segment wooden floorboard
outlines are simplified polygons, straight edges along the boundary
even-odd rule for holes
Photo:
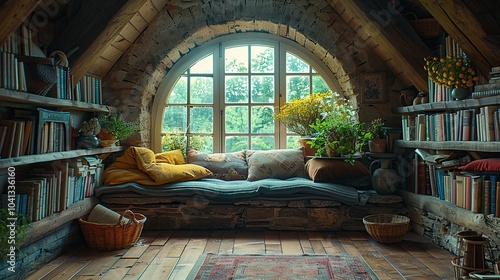
[[[306,232],[262,230],[174,230],[172,231],[144,231],[138,244],[128,249],[105,252],[92,250],[84,245],[62,255],[29,276],[27,280],[42,279],[102,280],[113,279],[141,279],[146,280],[167,279],[171,280],[186,279],[198,259],[204,254],[248,254],[321,255],[348,254],[362,257],[380,279],[453,279],[453,268],[450,262],[454,255],[415,233],[408,233],[402,242],[393,244],[382,244],[375,241],[365,232],[320,232],[314,231]]]

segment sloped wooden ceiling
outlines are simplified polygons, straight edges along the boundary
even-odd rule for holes
[[[372,45],[375,52],[383,58],[389,68],[405,83],[413,84],[421,91],[427,91],[427,78],[423,68],[423,57],[430,55],[429,49],[410,26],[401,7],[413,9],[418,8],[437,19],[446,32],[454,38],[483,74],[487,74],[493,66],[500,66],[500,6],[497,1],[481,0],[474,1],[464,0],[378,0],[372,1],[326,0],[339,14],[348,12],[353,20],[347,23]],[[69,23],[61,36],[56,39],[50,49],[59,49],[68,52],[78,47],[77,53],[70,57],[72,71],[77,81],[87,71],[103,78],[114,64],[166,4],[168,0],[82,0],[70,0],[82,4],[74,18],[75,22]],[[5,42],[6,38],[28,17],[37,6],[47,5],[57,0],[9,0],[0,2],[0,43]],[[388,10],[390,19],[382,23],[376,13]],[[93,15],[99,17],[92,19]]]

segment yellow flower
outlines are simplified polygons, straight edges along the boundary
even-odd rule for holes
[[[478,79],[472,63],[468,57],[464,56],[447,56],[439,59],[436,57],[431,57],[425,58],[425,64],[424,68],[428,73],[429,78],[434,82],[440,85],[443,85],[447,87],[460,87],[465,88],[472,87],[474,82]]]

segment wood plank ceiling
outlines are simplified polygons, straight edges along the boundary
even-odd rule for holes
[[[382,57],[390,70],[405,83],[416,86],[420,91],[427,92],[427,77],[423,69],[423,58],[432,54],[424,39],[420,38],[412,28],[405,13],[416,11],[421,15],[435,17],[447,34],[454,38],[483,74],[487,74],[493,66],[500,66],[500,7],[492,1],[486,0],[471,1],[465,0],[409,0],[391,1],[387,0],[363,1],[325,0],[330,4],[367,43],[375,53]],[[69,58],[73,73],[77,81],[85,72],[104,77],[116,62],[166,4],[169,0],[112,0],[108,1],[94,0],[72,0],[67,10],[74,13],[71,21],[65,27],[47,48],[47,51],[58,49],[67,53],[75,51]],[[0,3],[0,43],[5,42],[7,38],[33,11],[37,7],[45,7],[55,0],[7,0]],[[372,11],[390,11],[390,18],[384,22],[380,22],[381,17]]]

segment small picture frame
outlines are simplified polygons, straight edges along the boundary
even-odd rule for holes
[[[360,90],[361,97],[361,103],[367,103],[365,104],[376,103],[382,103],[386,102],[387,93],[386,92],[386,73],[365,73],[361,74],[360,81],[361,92]]]

